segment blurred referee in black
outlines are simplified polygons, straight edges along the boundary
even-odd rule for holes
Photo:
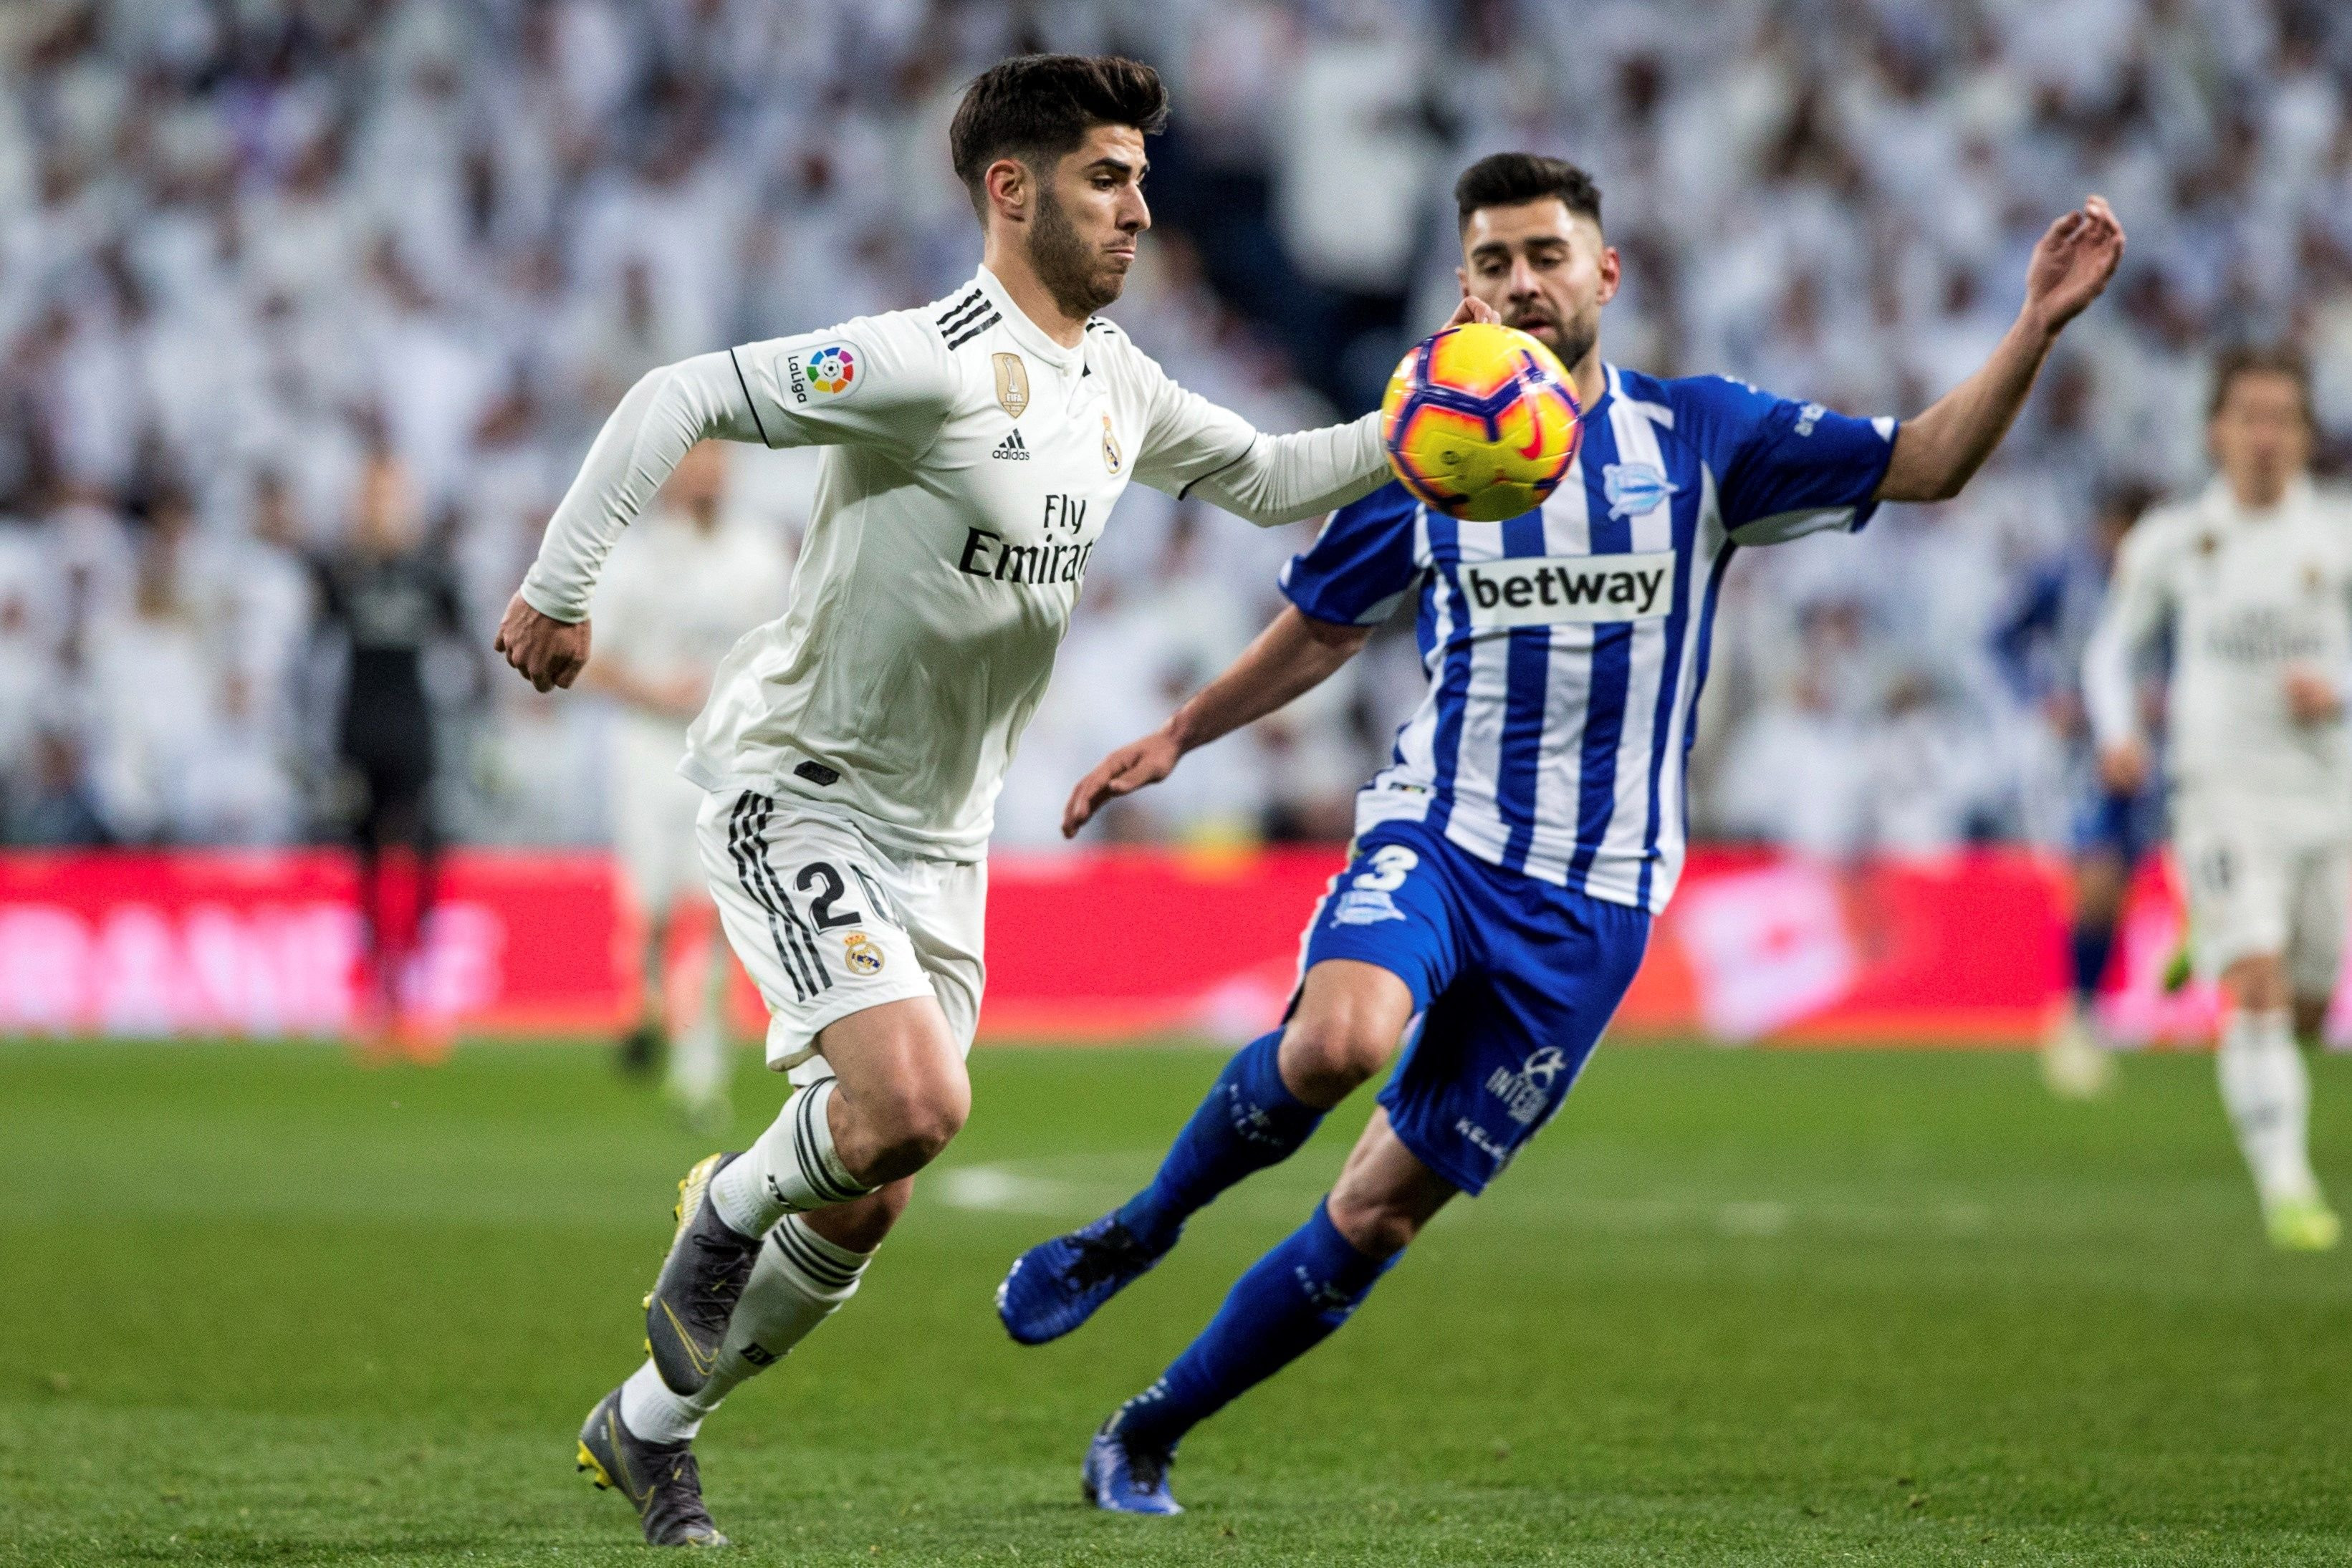
[[[397,458],[379,450],[367,460],[353,530],[341,549],[313,560],[321,632],[342,642],[348,653],[336,726],[339,815],[351,831],[358,856],[360,906],[367,945],[360,1022],[363,1044],[421,1057],[438,1056],[447,1043],[437,1020],[426,1016],[405,984],[433,898],[440,841],[434,812],[433,786],[440,757],[423,665],[436,639],[453,636],[465,647],[457,584],[444,554],[424,539],[408,476]]]

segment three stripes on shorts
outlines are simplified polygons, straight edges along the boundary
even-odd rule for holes
[[[781,967],[792,983],[797,1001],[805,1004],[834,983],[823,962],[813,932],[793,908],[767,858],[765,831],[774,810],[773,800],[745,790],[733,806],[729,831],[729,852],[744,891],[765,913]]]

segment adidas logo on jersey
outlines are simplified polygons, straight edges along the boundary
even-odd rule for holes
[[[1016,427],[992,452],[992,455],[995,460],[1029,461],[1030,453],[1022,440],[1020,433]]]

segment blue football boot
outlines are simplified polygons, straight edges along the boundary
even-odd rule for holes
[[[1104,1511],[1137,1514],[1168,1516],[1184,1511],[1169,1490],[1168,1472],[1174,1458],[1173,1449],[1159,1454],[1131,1448],[1127,1438],[1115,1429],[1118,1419],[1115,1414],[1093,1437],[1083,1467],[1082,1488],[1087,1500]]]
[[[1113,1212],[1076,1230],[1036,1245],[1015,1260],[995,1293],[998,1315],[1013,1341],[1029,1346],[1046,1343],[1076,1330],[1117,1292],[1153,1267],[1169,1249],[1149,1249]]]

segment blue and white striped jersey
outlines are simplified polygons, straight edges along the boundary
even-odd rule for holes
[[[1892,454],[1895,422],[1853,418],[1717,377],[1664,380],[1607,365],[1605,393],[1585,415],[1578,465],[1539,510],[1501,522],[1462,522],[1421,505],[1396,483],[1335,512],[1314,545],[1284,567],[1282,590],[1305,615],[1337,623],[1377,623],[1409,592],[1419,591],[1418,640],[1430,689],[1397,736],[1392,762],[1359,796],[1358,832],[1399,817],[1428,822],[1469,852],[1505,868],[1654,913],[1664,908],[1680,873],[1686,840],[1686,761],[1723,572],[1738,547],[1864,526]]]

